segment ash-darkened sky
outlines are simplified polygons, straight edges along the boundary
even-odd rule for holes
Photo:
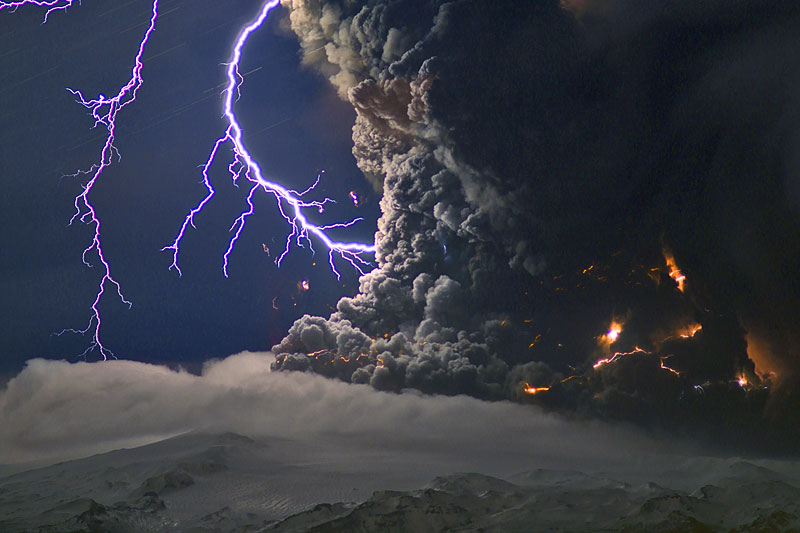
[[[800,284],[795,266],[800,260],[800,218],[796,156],[798,99],[791,89],[797,79],[797,7],[764,0],[716,2],[598,0],[590,2],[360,2],[292,0],[291,27],[301,38],[305,61],[324,73],[358,111],[352,138],[359,167],[384,187],[376,240],[378,269],[363,278],[358,296],[341,299],[331,317],[302,317],[275,349],[278,370],[309,371],[385,390],[419,389],[425,392],[527,401],[590,416],[620,418],[681,431],[687,428],[736,447],[767,440],[786,451],[795,440]]]
[[[279,270],[274,263],[289,230],[269,197],[256,198],[256,210],[233,254],[228,279],[220,271],[230,225],[244,207],[245,190],[232,187],[223,164],[213,168],[212,182],[219,192],[188,233],[181,251],[182,278],[168,268],[172,257],[160,248],[171,243],[186,214],[205,194],[199,167],[226,126],[221,117],[224,65],[240,27],[258,12],[261,1],[208,2],[161,0],[156,28],[144,52],[143,85],[135,102],[118,113],[116,143],[122,158],[104,171],[90,197],[101,220],[103,246],[115,277],[133,306],[129,309],[111,293],[101,301],[103,343],[119,357],[143,361],[196,362],[246,349],[267,349],[282,338],[292,321],[303,313],[325,314],[341,295],[354,293],[356,277],[348,266],[341,267],[341,283],[327,270],[325,251],[313,258],[307,250],[295,248]],[[75,198],[86,179],[63,176],[97,163],[105,137],[105,128],[92,129],[92,118],[65,87],[82,90],[85,95],[114,94],[129,80],[135,54],[148,22],[152,4],[148,0],[116,4],[88,1],[53,15],[42,25],[43,10],[30,6],[0,13],[0,115],[3,119],[0,164],[3,172],[2,217],[2,320],[0,366],[5,373],[16,372],[25,360],[35,357],[76,359],[92,339],[75,335],[51,336],[65,328],[85,328],[101,273],[82,264],[81,252],[91,242],[91,229],[79,223],[68,226]],[[350,128],[356,115],[320,75],[300,66],[298,38],[279,25],[287,13],[279,8],[247,43],[240,72],[247,73],[236,111],[243,125],[245,142],[267,175],[301,191],[312,183],[320,169],[327,170],[316,194],[339,202],[325,212],[332,222],[359,216],[366,219],[347,233],[355,239],[371,242],[377,216],[377,197],[350,155]],[[347,193],[358,191],[361,205],[356,210]],[[302,279],[309,280],[309,291],[297,289]]]

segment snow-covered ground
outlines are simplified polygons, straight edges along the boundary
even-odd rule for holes
[[[502,460],[492,466],[496,477],[483,474],[450,472],[470,465],[428,454],[423,450],[373,449],[340,442],[315,442],[274,439],[254,439],[232,433],[216,434],[188,434],[132,449],[124,449],[14,474],[0,479],[0,531],[264,531],[414,531],[469,530],[498,531],[701,530],[703,525],[722,531],[759,526],[765,531],[800,528],[800,486],[797,462],[761,461],[771,467],[737,459],[686,458],[664,470],[583,473],[571,470],[537,469],[502,475]],[[660,483],[642,482],[642,476],[656,478]]]
[[[31,531],[415,531],[660,530],[792,529],[800,527],[800,461],[713,457],[696,447],[663,435],[645,435],[633,428],[567,420],[530,407],[501,402],[489,403],[465,397],[431,397],[413,393],[388,394],[300,373],[269,373],[267,354],[241,354],[209,366],[201,377],[132,362],[90,365],[40,361],[30,365],[0,393],[0,512],[0,532]]]

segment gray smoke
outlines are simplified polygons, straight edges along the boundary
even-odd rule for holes
[[[640,3],[623,1],[569,2],[358,0],[285,0],[291,27],[300,39],[304,62],[323,73],[356,110],[352,151],[360,168],[382,191],[375,270],[361,278],[357,296],[341,299],[330,318],[303,316],[275,348],[277,369],[307,370],[384,390],[420,389],[425,392],[528,400],[527,387],[551,387],[541,401],[554,407],[633,419],[656,416],[680,424],[687,410],[711,417],[739,401],[748,406],[747,422],[759,421],[768,396],[759,386],[744,391],[736,379],[760,383],[751,360],[757,338],[765,345],[761,371],[780,369],[785,391],[792,391],[792,369],[797,366],[800,241],[796,91],[797,51],[798,9],[769,1]],[[611,320],[624,316],[625,326],[614,350],[641,350],[594,370],[592,363],[613,353],[600,340]],[[669,277],[662,250],[671,249],[688,281],[683,295]],[[684,340],[674,333],[689,321],[703,324],[702,332]],[[722,398],[717,407],[703,403],[712,395]]]

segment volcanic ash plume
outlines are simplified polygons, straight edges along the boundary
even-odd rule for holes
[[[356,110],[353,153],[361,170],[383,193],[376,243],[377,268],[361,278],[358,295],[340,300],[330,318],[302,316],[277,347],[275,369],[311,371],[389,391],[412,387],[426,392],[516,399],[606,416],[683,425],[691,412],[700,426],[730,407],[737,421],[762,425],[775,382],[790,392],[797,353],[800,222],[796,148],[798,99],[790,83],[800,70],[783,48],[797,49],[798,9],[768,2],[670,2],[656,13],[637,3],[605,1],[563,5],[556,1],[529,2],[384,0],[285,0],[291,27],[300,38],[304,62],[323,73]],[[769,77],[756,69],[772,61]],[[754,362],[757,336],[762,356]]]

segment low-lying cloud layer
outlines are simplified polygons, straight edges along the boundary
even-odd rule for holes
[[[319,70],[356,109],[353,153],[362,171],[384,190],[376,240],[378,268],[361,279],[358,295],[342,299],[330,318],[302,317],[275,350],[279,370],[307,370],[388,391],[411,387],[427,392],[519,399],[534,396],[550,406],[678,428],[688,425],[735,442],[767,440],[786,450],[796,449],[799,318],[800,209],[796,149],[800,131],[796,87],[800,8],[769,0],[640,3],[625,0],[514,2],[482,0],[283,0],[308,64]],[[623,325],[611,340],[604,338],[615,323]]]
[[[298,446],[308,443],[351,446],[354,459],[364,450],[417,450],[421,454],[441,454],[443,464],[451,457],[472,470],[510,473],[528,468],[566,466],[600,469],[626,464],[631,453],[672,453],[672,449],[626,429],[602,424],[572,423],[536,409],[505,402],[485,402],[464,396],[452,397],[383,393],[364,385],[352,385],[305,373],[270,372],[271,353],[243,353],[207,364],[200,376],[155,365],[126,361],[68,363],[63,361],[33,360],[0,393],[0,464],[33,461],[52,462],[155,441],[189,431],[234,432],[244,435],[296,440]]]

